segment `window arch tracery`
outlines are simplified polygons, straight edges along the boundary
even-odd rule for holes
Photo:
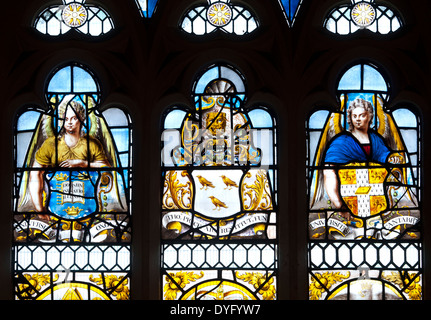
[[[311,115],[307,124],[307,146],[308,150],[307,169],[309,212],[309,296],[311,300],[332,299],[363,300],[420,300],[422,296],[422,269],[421,212],[420,195],[421,191],[420,118],[411,109],[401,106],[388,111],[386,104],[389,97],[389,84],[374,65],[367,63],[360,63],[347,70],[340,79],[338,85],[338,97],[341,105],[336,111],[318,110]]]
[[[165,143],[162,153],[162,179],[163,183],[162,216],[162,254],[163,298],[167,300],[183,299],[222,300],[234,299],[249,300],[263,299],[270,300],[276,299],[276,278],[278,266],[276,229],[277,223],[277,195],[276,128],[275,119],[266,107],[260,106],[250,109],[245,109],[246,95],[245,80],[239,72],[230,66],[218,64],[207,69],[199,76],[193,88],[193,97],[195,104],[192,108],[172,108],[164,117],[162,139]]]
[[[99,36],[107,33],[113,29],[114,27],[113,21],[108,12],[100,6],[86,4],[84,0],[62,0],[62,5],[51,5],[42,11],[37,17],[34,23],[33,27],[40,32],[52,36],[58,36],[66,33],[71,30],[75,30],[80,33],[92,36]]]
[[[288,21],[289,25],[289,26],[293,26],[294,23],[300,9],[302,2],[302,0],[279,0],[280,6],[281,6],[286,19]]]
[[[404,25],[399,13],[396,10],[382,4],[379,4],[379,1],[369,0],[351,0],[350,4],[339,5],[332,10],[325,19],[324,26],[328,31],[341,35],[346,35],[354,33],[362,29],[366,29],[372,32],[382,34],[388,34],[396,31]]]

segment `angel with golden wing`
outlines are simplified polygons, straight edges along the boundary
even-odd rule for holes
[[[65,95],[60,102],[54,97],[51,101],[53,108],[50,113],[43,114],[29,148],[26,161],[26,167],[35,169],[25,173],[21,188],[21,197],[19,203],[18,211],[33,211],[41,213],[39,217],[47,220],[48,215],[42,213],[47,211],[47,202],[46,198],[50,191],[46,180],[46,172],[55,168],[60,171],[66,168],[91,171],[97,168],[114,168],[118,166],[118,161],[115,151],[115,145],[104,119],[96,114],[94,107],[95,103],[93,97],[86,95],[81,96],[73,95]],[[123,192],[117,181],[117,173],[107,170],[111,179],[110,191],[115,189],[117,206],[124,210],[125,206]],[[93,196],[96,197],[96,189]],[[85,201],[84,197],[81,202]]]
[[[344,129],[342,123],[342,113],[344,109],[346,96],[342,96],[341,113],[334,112],[328,120],[322,134],[315,160],[316,172],[310,191],[310,210],[318,210],[328,202],[333,212],[330,219],[338,219],[347,225],[360,227],[363,232],[364,224],[371,223],[382,225],[381,217],[390,213],[394,203],[389,190],[395,186],[404,186],[405,192],[412,203],[417,203],[414,195],[407,187],[406,176],[406,152],[401,136],[391,116],[384,111],[382,98],[373,94],[372,102],[362,97],[351,98],[350,104],[345,114],[348,128]],[[346,238],[346,228],[341,229],[334,223],[332,230]],[[372,129],[372,121],[377,119],[376,130]],[[369,230],[374,229],[368,225]],[[366,236],[362,233],[359,237]],[[373,116],[376,111],[377,117]]]

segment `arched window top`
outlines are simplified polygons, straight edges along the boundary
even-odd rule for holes
[[[140,12],[141,16],[142,16],[145,18],[151,18],[153,14],[155,11],[158,1],[159,0],[135,0]]]
[[[346,35],[351,34],[361,29],[366,29],[378,34],[388,34],[394,32],[403,26],[403,23],[399,13],[395,10],[384,5],[379,4],[380,0],[351,0],[351,4],[343,4],[333,8],[325,20],[324,27],[330,32],[342,35]]]
[[[217,65],[209,68],[199,77],[195,83],[193,90],[193,94],[216,93],[245,93],[245,84],[244,77],[236,70],[232,67],[224,65]],[[220,86],[221,81],[223,80],[224,86]],[[215,81],[219,80],[217,85]]]
[[[58,92],[67,93],[98,93],[99,91],[98,84],[96,80],[89,70],[85,70],[83,67],[75,65],[70,65],[60,69],[54,73],[48,83],[47,92],[50,93],[60,93]]]
[[[205,5],[200,5],[190,8],[182,19],[180,25],[181,29],[186,32],[196,35],[201,35],[208,34],[217,30],[221,30],[227,33],[238,35],[243,35],[253,32],[258,26],[258,21],[252,12],[246,8],[231,3],[231,0],[206,0],[209,2]]]
[[[383,93],[387,93],[389,85],[377,68],[369,64],[362,63],[353,66],[346,71],[342,76],[338,84],[338,91],[349,91],[366,90],[379,91]]]
[[[279,2],[281,6],[286,19],[288,22],[290,27],[293,25],[299,10],[302,3],[302,0],[279,0]]]
[[[84,34],[92,36],[99,36],[107,33],[113,29],[114,25],[112,19],[107,11],[99,6],[86,4],[84,0],[63,0],[61,4],[55,5],[51,5],[41,11],[34,23],[33,27],[40,32],[52,36],[58,36],[67,33],[72,29]]]

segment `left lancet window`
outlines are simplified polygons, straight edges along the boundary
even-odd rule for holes
[[[131,230],[130,224],[131,134],[131,123],[128,115],[120,108],[110,108],[100,112],[100,90],[94,75],[83,66],[71,64],[57,70],[52,76],[46,89],[46,108],[30,107],[23,110],[17,117],[15,125],[14,240],[14,278],[16,299],[49,300],[121,300],[129,298],[130,246]]]
[[[102,7],[93,5],[87,5],[85,0],[63,0],[63,3],[58,5],[52,5],[44,9],[37,17],[34,23],[34,28],[40,32],[52,36],[56,36],[64,34],[71,30],[75,30],[80,33],[92,36],[99,36],[107,33],[114,28],[113,22],[109,14]]]
[[[276,226],[277,216],[277,195],[276,126],[275,119],[267,108],[260,106],[245,110],[246,96],[244,79],[238,71],[226,65],[216,65],[207,69],[194,84],[193,95],[195,105],[191,108],[171,108],[163,118],[162,180],[163,184],[161,212],[162,237],[162,267],[163,299],[168,300],[184,299],[207,300],[227,300],[231,299],[250,300],[276,300],[276,278],[278,267]]]

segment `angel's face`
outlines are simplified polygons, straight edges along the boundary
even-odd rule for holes
[[[78,117],[72,108],[67,108],[65,115],[64,123],[64,127],[67,133],[72,134],[77,133],[75,132],[80,132],[81,125],[80,121]]]
[[[354,128],[361,131],[368,130],[369,126],[371,120],[369,112],[365,109],[361,107],[356,107],[358,108],[353,109],[351,113],[351,118],[352,124]]]

